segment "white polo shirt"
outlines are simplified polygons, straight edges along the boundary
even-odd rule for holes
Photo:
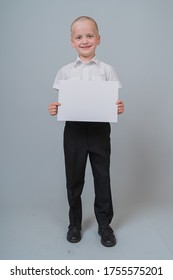
[[[103,62],[99,60],[94,57],[91,61],[87,62],[84,62],[78,57],[76,61],[67,65],[66,65],[59,70],[56,76],[54,81],[53,88],[59,90],[59,84],[60,80],[93,80],[114,81],[118,81],[119,83],[119,88],[121,88],[122,87],[115,70],[112,66]]]

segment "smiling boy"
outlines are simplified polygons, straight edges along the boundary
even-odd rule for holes
[[[71,41],[72,45],[76,50],[79,56],[82,61],[90,61],[95,55],[95,51],[97,47],[100,43],[100,36],[98,30],[98,28],[96,22],[89,20],[84,19],[86,18],[81,18],[79,19],[81,20],[77,19],[72,23],[71,30]]]
[[[110,154],[111,150],[110,141],[110,133],[111,131],[110,124],[105,122],[77,122],[67,121],[65,125],[64,134],[64,148],[66,175],[66,182],[69,207],[69,225],[67,235],[67,241],[74,243],[81,241],[82,219],[82,205],[81,196],[83,188],[87,158],[90,160],[94,181],[95,196],[94,207],[95,214],[98,224],[98,232],[101,237],[101,243],[107,247],[113,247],[116,243],[116,239],[113,230],[110,225],[113,217],[113,209],[110,182]],[[89,80],[118,81],[121,88],[121,85],[113,67],[99,60],[95,56],[97,47],[100,43],[100,37],[97,24],[94,19],[86,16],[82,16],[73,21],[71,28],[71,41],[72,47],[76,49],[78,56],[76,61],[65,66],[58,71],[54,83],[53,88],[58,90],[60,80]],[[58,107],[61,103],[54,102],[49,105],[49,111],[50,115],[55,116],[58,112]],[[116,100],[118,114],[124,113],[124,105],[122,100]]]

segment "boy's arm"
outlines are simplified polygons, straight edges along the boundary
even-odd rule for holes
[[[116,104],[117,106],[118,114],[120,114],[124,113],[124,105],[123,101],[119,99],[120,100],[117,100]]]
[[[50,115],[53,116],[57,115],[58,111],[58,106],[62,105],[58,102],[54,102],[52,103],[48,106],[48,110]]]

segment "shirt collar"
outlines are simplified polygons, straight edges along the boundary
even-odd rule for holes
[[[74,66],[75,67],[82,64],[87,64],[85,65],[95,63],[97,66],[99,64],[99,60],[94,56],[90,61],[84,62],[79,58],[81,57],[77,57],[77,61],[76,59]]]

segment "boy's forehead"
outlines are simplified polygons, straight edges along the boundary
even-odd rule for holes
[[[86,19],[85,20],[81,20],[77,21],[74,23],[73,24],[71,28],[71,32],[73,33],[74,32],[79,31],[86,28],[90,29],[95,32],[97,32],[97,29],[94,22],[90,20]]]

